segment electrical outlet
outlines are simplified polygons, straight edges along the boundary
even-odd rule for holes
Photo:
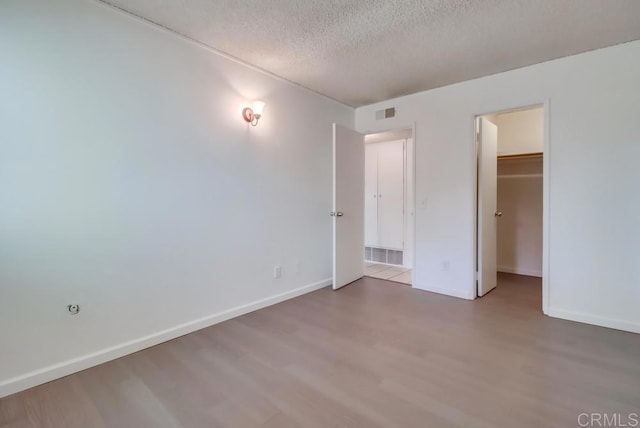
[[[274,270],[273,275],[274,279],[278,279],[281,278],[281,274],[282,274],[281,270],[281,266],[278,265],[274,267]]]
[[[69,304],[67,308],[69,313],[73,315],[75,315],[79,313],[80,309],[80,305],[76,304]]]

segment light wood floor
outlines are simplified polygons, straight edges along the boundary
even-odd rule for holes
[[[640,336],[546,317],[541,314],[541,296],[539,279],[501,274],[499,287],[484,298],[471,302],[401,287],[382,280],[365,278],[336,292],[324,289],[235,319],[91,369],[0,400],[0,427],[176,427],[449,427],[574,427],[581,412],[613,412],[625,414],[640,411]]]

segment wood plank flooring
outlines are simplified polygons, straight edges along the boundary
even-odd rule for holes
[[[202,330],[137,353],[0,400],[0,427],[454,427],[574,427],[581,412],[640,413],[640,335],[548,318],[541,314],[540,280],[501,273],[498,288],[480,300],[471,302],[403,287],[382,280],[366,278],[335,292],[327,288]]]

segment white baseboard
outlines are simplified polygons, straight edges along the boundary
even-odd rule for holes
[[[576,312],[553,308],[549,308],[546,313],[548,316],[583,323],[604,327],[630,332],[635,333],[640,333],[640,323],[635,323],[627,321],[597,316],[584,313]]]
[[[496,271],[501,272],[521,275],[538,277],[542,278],[542,271],[540,270],[533,270],[518,268],[499,266]]]
[[[71,374],[144,349],[239,316],[325,287],[332,283],[333,279],[329,278],[279,294],[220,312],[142,337],[101,350],[40,369],[0,382],[0,398]]]
[[[460,298],[468,300],[474,300],[475,296],[472,291],[451,290],[453,289],[437,286],[428,285],[420,284],[414,284],[413,287],[414,288],[425,291],[432,292],[449,296],[454,297]]]

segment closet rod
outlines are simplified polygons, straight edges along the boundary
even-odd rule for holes
[[[528,159],[544,157],[542,152],[537,152],[535,153],[516,154],[514,155],[502,155],[498,156],[498,160],[507,160],[524,159]]]

